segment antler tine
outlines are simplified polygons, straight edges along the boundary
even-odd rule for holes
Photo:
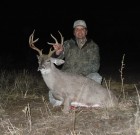
[[[56,38],[51,34],[51,37],[55,40],[55,44],[58,44],[58,42]],[[53,45],[54,43],[47,42],[48,44]]]
[[[61,33],[62,32],[58,31],[61,37],[61,45],[63,45],[64,39],[64,38]]]
[[[33,37],[34,39],[34,35],[35,29],[33,32],[29,37],[29,45],[32,49],[36,50],[39,54],[40,55],[42,55],[42,48],[41,50],[36,47],[35,47],[34,43],[35,43],[40,39],[38,38],[34,40]]]
[[[56,50],[50,50],[53,48],[50,48],[49,52],[50,53],[46,56],[51,57],[52,55],[55,51]]]

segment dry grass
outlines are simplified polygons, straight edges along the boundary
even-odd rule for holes
[[[113,80],[104,80],[103,85],[108,87],[113,90],[119,99],[119,107],[114,108],[110,109],[92,108],[77,108],[73,110],[68,114],[62,114],[62,107],[64,106],[54,108],[49,104],[47,94],[47,88],[40,74],[34,74],[25,70],[21,71],[15,71],[9,72],[5,71],[1,71],[0,82],[0,134],[3,135],[140,135],[140,103],[139,90],[140,84],[127,84],[123,83],[123,91],[121,91],[122,87],[122,83],[121,80],[117,82]]]

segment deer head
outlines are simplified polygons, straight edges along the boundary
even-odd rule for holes
[[[32,49],[36,50],[39,54],[40,55],[37,55],[39,67],[38,66],[38,70],[46,69],[47,65],[51,63],[50,62],[57,64],[55,65],[60,65],[64,63],[64,60],[52,58],[52,56],[55,51],[54,49],[53,51],[51,47],[48,54],[44,54],[42,53],[43,49],[38,49],[35,45],[35,43],[40,39],[38,38],[34,40],[34,36],[35,30],[33,32],[29,37],[29,45]],[[51,34],[52,37],[55,41],[55,43],[49,43],[49,42],[47,43],[51,45],[55,44],[58,44],[58,42],[56,38]],[[61,45],[63,45],[63,38],[61,33],[59,31],[59,33],[61,37]]]

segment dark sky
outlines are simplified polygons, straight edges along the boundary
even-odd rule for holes
[[[11,3],[2,3],[0,10],[1,23],[0,27],[1,31],[1,50],[0,48],[1,57],[5,56],[10,57],[14,61],[18,62],[20,58],[22,61],[30,59],[35,52],[28,47],[28,39],[30,35],[35,28],[35,36],[40,38],[38,45],[39,46],[44,49],[48,48],[47,42],[53,41],[50,36],[51,33],[59,39],[58,29],[62,33],[65,39],[70,39],[73,35],[73,28],[72,30],[73,22],[77,19],[83,19],[86,21],[88,28],[88,36],[92,38],[99,45],[100,49],[102,63],[117,63],[121,63],[122,56],[125,54],[126,63],[130,66],[135,64],[138,67],[140,67],[139,56],[140,58],[140,48],[139,50],[140,42],[140,7],[139,5],[132,7],[133,6],[127,7],[119,7],[109,5],[95,6],[88,8],[88,6],[79,6],[75,5],[68,7],[67,2],[65,6],[60,6],[55,3],[55,7],[53,4],[45,4],[40,2],[28,3],[19,2],[17,3],[9,2]]]

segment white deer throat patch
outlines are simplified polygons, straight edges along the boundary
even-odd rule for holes
[[[43,75],[50,73],[52,71],[49,69],[42,69],[40,70]]]

